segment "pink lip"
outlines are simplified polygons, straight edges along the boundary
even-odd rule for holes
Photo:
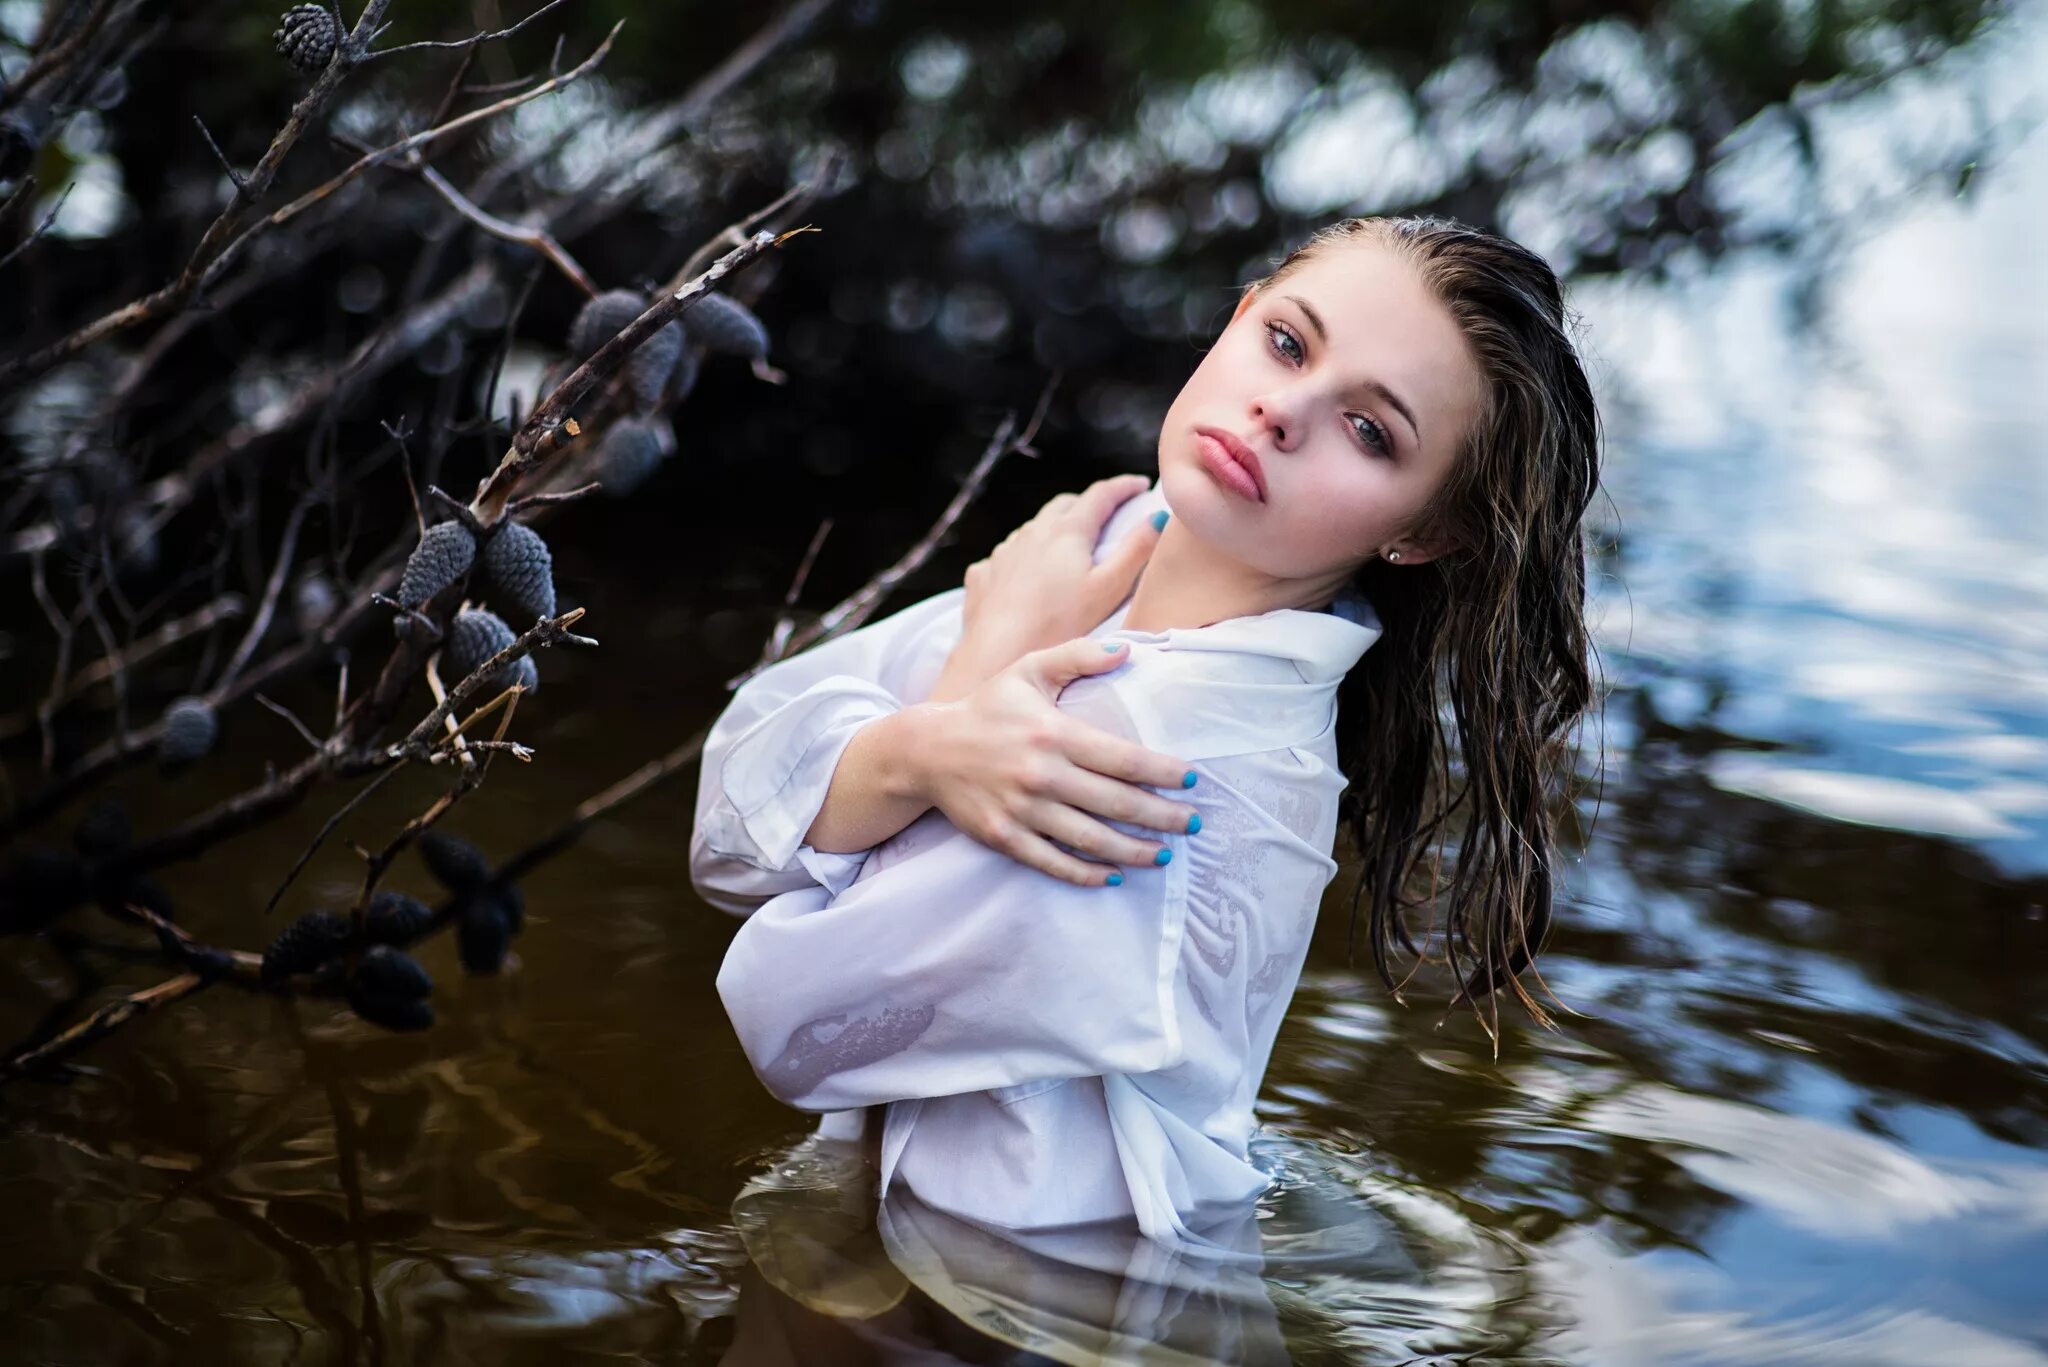
[[[1258,459],[1240,439],[1225,430],[1204,426],[1196,429],[1198,437],[1206,439],[1221,448],[1223,454],[1249,474],[1259,501],[1264,502],[1266,498],[1266,486]]]

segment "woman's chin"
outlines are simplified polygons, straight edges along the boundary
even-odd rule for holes
[[[1214,475],[1197,464],[1185,462],[1162,469],[1159,486],[1175,518],[1188,522],[1191,530],[1201,533],[1205,527],[1241,523],[1244,515],[1257,510],[1258,506],[1236,491],[1222,486]]]

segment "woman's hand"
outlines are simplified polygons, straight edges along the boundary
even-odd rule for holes
[[[1099,480],[1079,494],[1057,494],[1032,518],[966,571],[962,634],[932,694],[933,701],[951,702],[1027,653],[1073,639],[1099,625],[1130,594],[1160,535],[1149,523],[1133,529],[1099,566],[1092,559],[1104,525],[1122,503],[1151,487],[1148,477],[1134,474]]]
[[[1197,809],[1144,790],[1146,785],[1179,790],[1192,772],[1184,762],[1159,754],[1061,712],[1053,702],[1070,680],[1111,670],[1128,658],[1128,646],[1082,638],[1027,654],[953,703],[921,704],[915,759],[918,795],[974,839],[1031,867],[1076,884],[1095,887],[1122,875],[1108,865],[1156,866],[1162,845],[1128,836],[1106,825],[1102,817],[1178,834],[1189,831]],[[1104,863],[1090,863],[1053,846],[1054,839]]]

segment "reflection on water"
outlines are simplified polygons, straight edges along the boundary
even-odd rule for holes
[[[1883,228],[1826,244],[1824,260],[1742,257],[1702,278],[1586,284],[1578,292],[1609,399],[1613,547],[1600,586],[1600,642],[1616,692],[1586,754],[1605,786],[1583,801],[1547,982],[1579,1015],[1554,1036],[1511,1029],[1498,1063],[1467,1019],[1399,1008],[1343,960],[1336,904],[1272,1060],[1255,1158],[1277,1181],[1249,1224],[1268,1262],[1259,1278],[1135,1262],[1136,1250],[1019,1250],[900,1211],[877,1229],[855,1207],[786,1197],[830,1189],[791,1147],[806,1125],[763,1093],[731,1038],[710,983],[731,925],[687,893],[687,792],[665,790],[530,877],[524,966],[497,980],[462,978],[447,944],[431,951],[441,1025],[421,1037],[382,1036],[327,1007],[228,996],[164,1015],[95,1051],[74,1086],[10,1089],[0,1150],[0,1324],[18,1361],[558,1361],[598,1353],[710,1364],[744,1352],[766,1316],[780,1334],[806,1332],[788,1305],[920,1336],[967,1361],[1010,1347],[1202,1344],[1245,1361],[1273,1349],[1309,1363],[2048,1364],[2048,718],[2048,472],[2048,270],[2037,245],[2048,202],[2048,145],[2036,136],[1978,174],[1962,199],[1942,187]],[[596,547],[563,555],[596,620],[644,625],[606,638],[610,670],[565,660],[534,738],[545,764],[496,777],[461,829],[499,857],[642,758],[656,717],[664,744],[716,711],[719,678],[760,636],[736,591],[770,602],[789,567],[757,554],[707,585],[637,587]],[[201,935],[249,943],[274,869],[326,816],[312,809],[277,824],[244,874],[172,872]],[[73,985],[73,966],[41,950],[0,959],[12,1033]],[[432,786],[396,783],[363,811],[366,828],[412,814]],[[2048,69],[2037,10],[2001,60],[2007,75]],[[1126,256],[1151,252],[1174,225],[1135,215],[1114,228]],[[1269,118],[1216,83],[1204,95],[1221,123]],[[992,520],[1022,518],[1037,500],[1014,486],[991,493]],[[142,825],[192,799],[136,788]],[[306,906],[343,890],[350,872],[309,873]],[[954,68],[934,49],[914,75],[935,90]]]

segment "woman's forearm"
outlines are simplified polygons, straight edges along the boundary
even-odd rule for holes
[[[1016,659],[1021,651],[965,641],[954,649],[925,703],[908,707],[861,729],[843,751],[824,803],[806,836],[806,844],[824,853],[851,853],[870,849],[903,830],[932,807],[924,760],[939,741],[939,707],[962,698]]]
[[[991,639],[985,635],[964,640],[955,646],[926,700],[934,705],[957,701],[1035,648],[1021,641]]]
[[[906,708],[862,727],[847,745],[835,769],[825,801],[805,837],[806,843],[823,853],[854,853],[870,849],[903,830],[930,808],[919,757],[930,743],[929,707],[921,705]]]

